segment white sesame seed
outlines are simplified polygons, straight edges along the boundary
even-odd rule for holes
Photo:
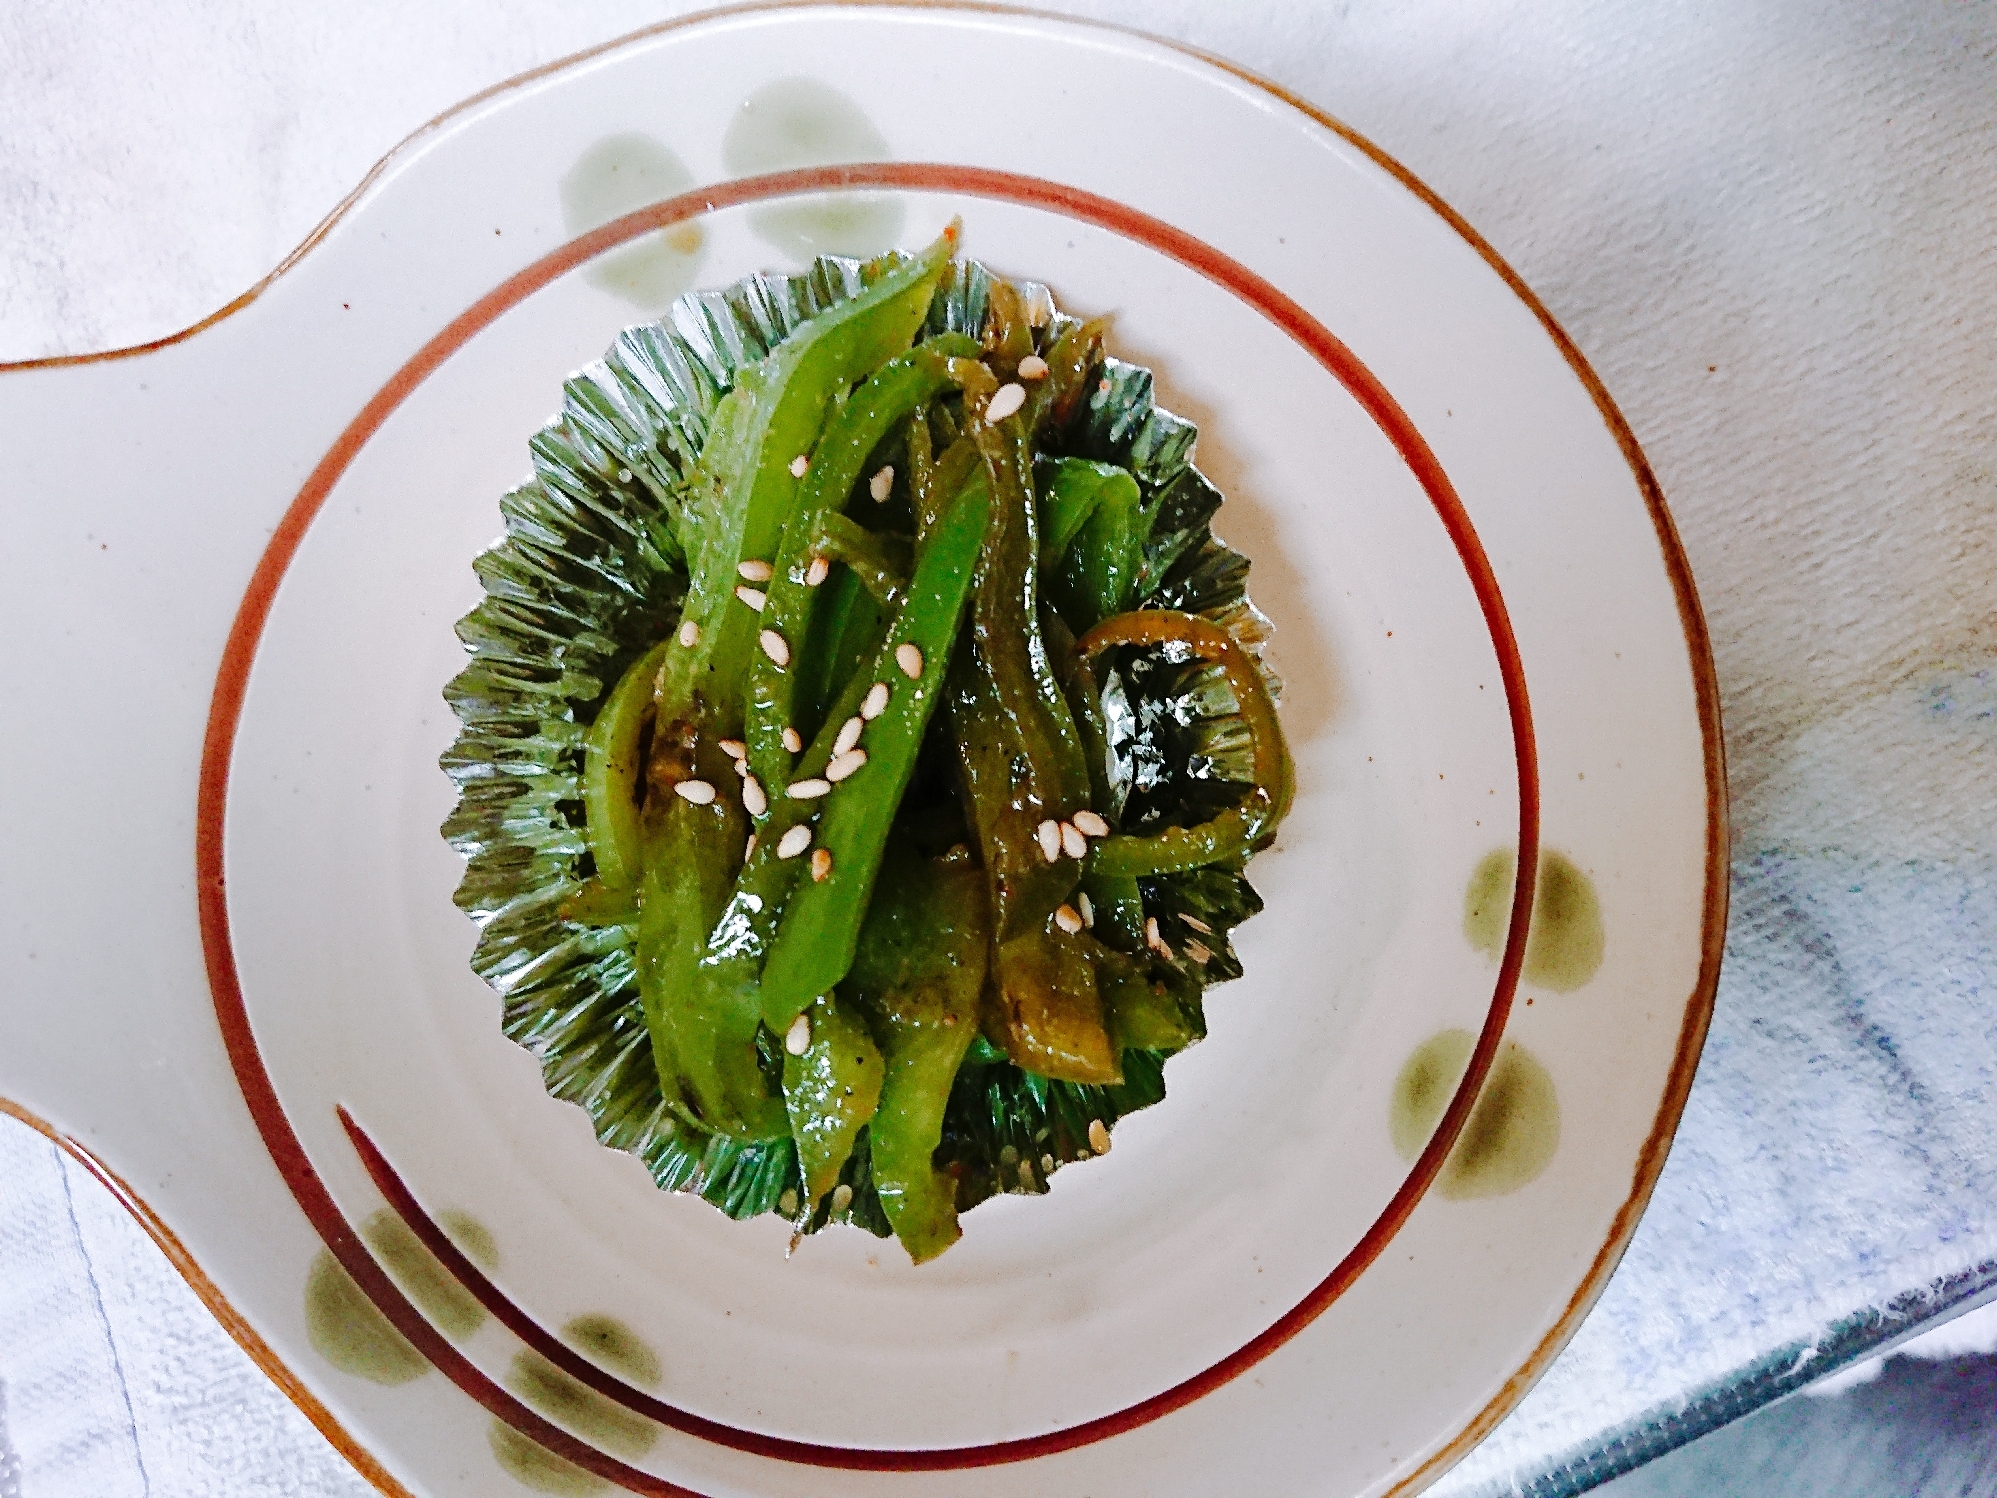
[[[733,760],[740,761],[746,757],[747,747],[743,741],[731,738],[719,740],[717,746]]]
[[[742,789],[742,799],[744,807],[752,816],[760,817],[767,813],[768,807],[767,795],[759,780],[751,775],[744,778]]]
[[[884,466],[873,475],[869,483],[869,493],[876,503],[885,503],[891,494],[895,471],[892,466]]]
[[[791,753],[800,753],[804,747],[801,735],[795,727],[787,726],[782,729],[780,738],[784,748]]]
[[[748,779],[751,774],[751,768],[748,759],[744,757],[733,761],[733,767],[739,778]]]
[[[808,1014],[800,1012],[786,1031],[785,1048],[788,1053],[795,1056],[802,1056],[809,1048],[811,1036],[811,1026]]]
[[[984,418],[988,424],[995,424],[1020,410],[1025,400],[1025,388],[1016,381],[1000,387],[985,405]]]
[[[1180,912],[1178,918],[1185,925],[1202,935],[1212,935],[1212,929],[1210,925],[1188,913]]]
[[[791,783],[786,790],[786,795],[792,800],[810,800],[822,798],[829,793],[832,788],[830,781],[820,778],[806,778]]]
[[[1040,823],[1036,833],[1043,854],[1047,862],[1052,863],[1059,859],[1061,851],[1060,824],[1051,818]]]
[[[1035,1182],[1032,1171],[1032,1161],[1022,1159],[1019,1164],[1018,1171],[1018,1178],[1022,1187],[1030,1191],[1034,1188]]]
[[[810,862],[810,872],[814,882],[822,882],[832,872],[833,858],[829,850],[820,848],[813,851]]]
[[[854,1194],[850,1185],[842,1183],[834,1189],[831,1199],[831,1210],[835,1213],[845,1212],[850,1207]]]
[[[1054,921],[1061,930],[1071,935],[1082,931],[1084,923],[1080,914],[1071,905],[1063,904],[1054,911]]]
[[[788,1218],[796,1212],[798,1204],[798,1196],[794,1189],[787,1188],[779,1198],[778,1206],[781,1214]]]
[[[808,825],[799,825],[791,828],[784,833],[777,846],[777,854],[780,859],[788,859],[798,856],[810,845],[813,835],[812,828]]]
[[[1059,828],[1062,850],[1072,859],[1079,860],[1085,857],[1087,852],[1087,840],[1074,823],[1064,822]]]
[[[1111,1148],[1111,1140],[1108,1129],[1101,1118],[1091,1120],[1088,1130],[1089,1145],[1097,1155],[1107,1154]]]
[[[1105,819],[1091,810],[1084,809],[1075,813],[1072,819],[1074,824],[1082,833],[1092,838],[1099,838],[1109,835],[1110,828]]]
[[[765,655],[778,667],[787,667],[791,658],[790,648],[783,635],[774,630],[764,629],[759,632],[758,642]]]
[[[701,780],[688,779],[675,783],[674,790],[681,798],[694,805],[708,805],[716,799],[716,789],[711,783]]]
[[[1020,361],[1017,367],[1018,376],[1023,380],[1038,380],[1044,378],[1049,372],[1049,366],[1043,358],[1037,355],[1029,355]]]
[[[1050,1154],[1043,1154],[1041,1161],[1043,1171],[1051,1174],[1055,1168],[1055,1164],[1054,1157]]]
[[[1077,893],[1077,904],[1082,918],[1085,925],[1092,928],[1095,923],[1095,917],[1092,903],[1086,891]]]
[[[1144,928],[1145,939],[1148,946],[1154,950],[1160,949],[1162,942],[1158,922],[1155,916],[1147,917]]]
[[[889,685],[885,682],[876,682],[869,690],[861,705],[860,714],[863,720],[871,721],[881,716],[888,704],[890,693]]]
[[[769,581],[773,575],[774,569],[769,561],[758,559],[749,559],[738,563],[738,573],[746,582],[761,583]]]
[[[758,836],[752,832],[746,840],[743,857],[745,863],[754,856],[758,843]]]
[[[814,556],[808,566],[804,581],[807,586],[816,587],[822,584],[829,575],[830,563],[824,556]]]
[[[831,782],[838,783],[850,777],[866,764],[868,757],[866,751],[859,749],[854,749],[833,757],[826,769],[825,778]]]
[[[809,462],[807,455],[801,454],[792,460],[789,465],[789,471],[794,478],[802,478],[808,470]]]
[[[864,729],[864,720],[858,716],[852,716],[842,725],[832,747],[832,753],[835,758],[853,749],[858,742]]]
[[[911,679],[918,679],[923,672],[924,661],[921,649],[912,643],[905,642],[897,646],[895,653],[895,661],[900,670]]]
[[[678,631],[678,642],[682,647],[691,649],[698,644],[700,637],[700,627],[694,620],[685,620]]]
[[[766,606],[766,595],[763,591],[745,586],[738,586],[735,590],[735,595],[741,602],[760,614]]]
[[[1185,945],[1185,950],[1190,959],[1197,964],[1204,966],[1211,958],[1213,954],[1205,945],[1195,939],[1188,939]]]

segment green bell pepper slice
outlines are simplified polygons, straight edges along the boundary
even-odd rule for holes
[[[1118,833],[1093,843],[1087,860],[1091,874],[1133,877],[1185,871],[1226,859],[1245,857],[1270,840],[1294,797],[1294,773],[1274,703],[1254,657],[1222,627],[1197,616],[1171,610],[1145,609],[1113,616],[1086,632],[1074,648],[1084,660],[1111,646],[1177,643],[1222,668],[1243,720],[1251,733],[1254,783],[1242,803],[1193,828],[1171,828],[1145,837]]]
[[[880,648],[866,682],[888,684],[886,709],[867,724],[858,746],[867,756],[864,764],[824,799],[815,843],[832,856],[829,873],[797,888],[786,908],[762,975],[761,1010],[771,1029],[781,1033],[814,997],[832,989],[848,972],[894,816],[909,779],[952,652],[992,507],[983,484],[967,485],[919,552],[907,601]]]
[[[956,1181],[933,1165],[954,1080],[978,1034],[977,1017],[991,940],[983,876],[965,852],[935,860],[891,854],[881,870],[853,967],[840,989],[841,1001],[861,1011],[879,1040],[887,1069],[870,1129],[873,1181],[888,1221],[914,1263],[937,1257],[961,1236],[956,1207]]]
[[[864,1024],[831,994],[822,995],[804,1014],[809,1034],[802,1052],[786,1055],[784,1066],[785,1100],[809,1208],[813,1208],[832,1191],[862,1129],[873,1119],[883,1094],[883,1055]]]

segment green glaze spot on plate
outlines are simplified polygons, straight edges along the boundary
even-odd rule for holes
[[[1390,1129],[1395,1150],[1403,1159],[1414,1159],[1426,1143],[1442,1115],[1474,1049],[1475,1038],[1467,1030],[1453,1029],[1442,1032],[1421,1045],[1404,1065],[1396,1081],[1390,1103]]]
[[[411,1382],[430,1370],[430,1365],[373,1304],[327,1249],[321,1249],[313,1260],[305,1286],[305,1316],[309,1340],[318,1354],[339,1371],[391,1388]]]
[[[1559,1144],[1559,1110],[1554,1085],[1544,1066],[1519,1044],[1508,1041],[1502,1045],[1483,1090],[1437,1182],[1439,1195],[1456,1200],[1509,1194],[1536,1179],[1553,1159]],[[1395,1149],[1405,1159],[1414,1159],[1431,1136],[1468,1064],[1476,1038],[1467,1030],[1451,1029],[1440,1033],[1418,1047],[1397,1077],[1390,1103],[1390,1128]]]
[[[1556,992],[1572,992],[1586,985],[1599,970],[1606,946],[1600,902],[1591,879],[1568,856],[1556,850],[1542,849],[1523,973],[1524,982]],[[1499,848],[1486,855],[1473,871],[1464,902],[1464,935],[1474,948],[1496,957],[1503,948],[1517,861],[1509,848]]]
[[[564,1329],[564,1338],[599,1364],[632,1383],[648,1388],[656,1388],[663,1372],[657,1354],[622,1322],[605,1315],[585,1315],[570,1322]]]
[[[723,144],[723,163],[732,175],[745,176],[795,168],[890,159],[888,144],[865,111],[847,95],[816,78],[792,77],[769,82],[750,94],[730,122]],[[752,209],[749,220],[758,236],[802,262],[819,255],[871,256],[894,245],[905,214],[900,200],[883,195],[845,192],[781,200]]]
[[[425,1247],[400,1217],[383,1208],[365,1222],[361,1233],[379,1261],[424,1315],[449,1337],[462,1342],[485,1321],[485,1309]],[[444,1212],[438,1219],[447,1236],[471,1259],[489,1273],[497,1268],[498,1255],[487,1229],[461,1212]]]
[[[314,1348],[337,1369],[388,1387],[410,1382],[429,1370],[430,1365],[365,1295],[328,1250],[320,1250],[308,1273],[305,1297],[308,1334]],[[425,1317],[453,1340],[464,1341],[484,1322],[487,1313],[394,1212],[383,1207],[361,1225],[361,1236],[376,1259]],[[451,1241],[488,1273],[498,1268],[498,1254],[489,1231],[463,1212],[445,1211],[438,1220]]]
[[[623,133],[603,138],[584,151],[558,183],[565,230],[576,236],[638,209],[683,193],[695,185],[694,175],[679,156],[661,142],[640,133]],[[589,282],[649,312],[664,308],[691,285],[705,254],[705,231],[692,222],[641,237],[613,252],[598,258],[585,273]]]
[[[591,1389],[531,1351],[516,1353],[504,1384],[532,1409],[600,1449],[632,1462],[645,1455],[655,1443],[660,1429],[651,1421],[632,1412]],[[496,1418],[489,1427],[489,1444],[500,1465],[522,1483],[539,1491],[558,1494],[585,1494],[606,1491],[610,1484],[546,1449]],[[591,1314],[576,1318],[563,1327],[563,1338],[604,1367],[635,1384],[656,1387],[662,1370],[657,1354],[622,1322],[605,1315]]]
[[[521,1484],[537,1492],[559,1495],[591,1495],[611,1491],[610,1483],[548,1450],[504,1422],[494,1419],[489,1424],[488,1443],[498,1464]]]

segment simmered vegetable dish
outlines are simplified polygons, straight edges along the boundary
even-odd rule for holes
[[[509,538],[480,561],[489,599],[460,627],[475,658],[450,695],[467,728],[446,764],[465,791],[447,834],[472,860],[461,900],[486,927],[475,963],[507,999],[507,1030],[541,1055],[552,1089],[589,1107],[606,1142],[639,1150],[663,1185],[697,1190],[736,1216],[776,1210],[806,1234],[838,1219],[895,1236],[918,1263],[957,1240],[959,1213],[997,1191],[1040,1192],[1059,1165],[1108,1151],[1115,1118],[1162,1096],[1162,1060],[1204,1035],[1204,987],[1238,973],[1227,932],[1260,905],[1240,874],[1288,810],[1292,780],[1269,682],[1255,653],[1266,629],[1241,592],[1247,564],[1206,529],[1219,498],[1190,465],[1191,429],[1151,407],[1148,375],[1104,356],[1104,324],[1059,316],[1042,287],[1010,284],[955,259],[955,227],[920,255],[820,264],[813,281],[760,278],[738,296],[684,299],[671,322],[627,333],[605,368],[571,382],[564,416],[535,440],[536,483],[508,498]]]

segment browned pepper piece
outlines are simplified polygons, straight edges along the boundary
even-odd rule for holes
[[[1037,519],[1028,443],[1032,409],[990,424],[973,412],[967,431],[985,468],[994,511],[979,564],[969,628],[953,663],[949,704],[968,822],[977,838],[990,890],[994,943],[985,1017],[987,1032],[1018,1066],[1042,1076],[1109,1085],[1121,1080],[1120,1052],[1107,1033],[1091,955],[1093,938],[1059,930],[1054,914],[1074,897],[1082,866],[1043,839],[1043,826],[1058,826],[1091,802],[1084,748],[1039,632]]]

